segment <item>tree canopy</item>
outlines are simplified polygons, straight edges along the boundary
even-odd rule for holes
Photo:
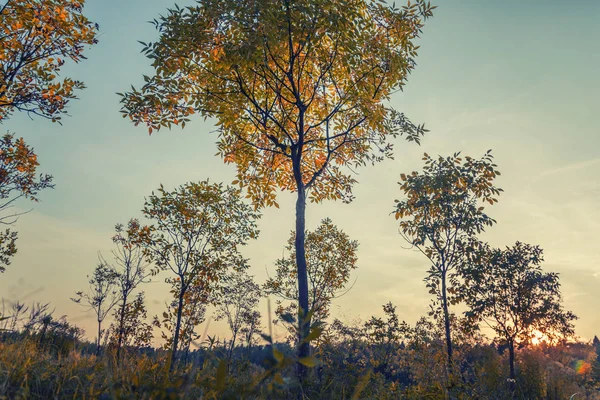
[[[123,112],[135,122],[148,124],[149,131],[178,124],[184,125],[193,113],[216,118],[220,133],[219,150],[225,161],[237,163],[239,183],[247,188],[257,204],[275,205],[275,189],[298,190],[297,184],[315,188],[311,192],[312,200],[319,201],[329,198],[349,198],[353,179],[342,167],[378,160],[392,152],[388,137],[407,132],[409,140],[418,140],[423,131],[385,104],[392,93],[403,86],[409,72],[414,68],[417,46],[413,43],[423,27],[423,19],[431,16],[433,7],[421,0],[400,8],[363,0],[343,1],[305,0],[301,1],[203,0],[194,6],[170,9],[167,15],[154,21],[161,37],[157,42],[145,44],[143,51],[152,62],[155,72],[140,89],[134,89],[122,96]]]

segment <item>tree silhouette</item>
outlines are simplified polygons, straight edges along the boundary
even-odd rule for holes
[[[129,348],[138,349],[141,347],[151,346],[153,337],[153,327],[146,322],[147,314],[145,303],[145,295],[143,291],[137,294],[133,300],[126,303],[124,310],[120,307],[116,308],[114,313],[115,321],[109,328],[109,344],[118,349]]]
[[[508,347],[509,358],[511,390],[514,391],[515,373],[515,347],[519,344],[528,344],[537,333],[541,333],[550,340],[566,338],[574,334],[572,321],[577,318],[573,313],[564,310],[561,304],[562,299],[558,274],[544,272],[540,265],[543,260],[543,250],[538,246],[518,242],[513,246],[502,250],[493,248],[486,244],[479,244],[469,254],[469,261],[460,270],[465,282],[460,294],[469,307],[468,316],[489,326]]]
[[[218,149],[225,162],[237,164],[239,186],[245,187],[256,206],[277,206],[276,189],[296,192],[295,239],[299,309],[308,317],[309,289],[304,243],[306,200],[318,202],[328,199],[351,201],[354,179],[348,169],[393,156],[390,139],[404,133],[409,141],[417,141],[425,131],[423,127],[414,125],[402,114],[392,109],[387,102],[392,94],[402,88],[410,71],[414,68],[417,47],[414,43],[423,26],[423,20],[431,16],[433,7],[423,0],[418,0],[401,8],[364,0],[346,1],[303,0],[299,1],[202,0],[193,6],[170,9],[167,15],[154,22],[161,35],[157,42],[144,45],[143,52],[152,62],[156,74],[145,78],[143,87],[124,94],[122,112],[136,123],[145,123],[150,131],[179,124],[183,127],[193,113],[216,119],[219,131]],[[301,318],[299,329],[303,336],[309,335],[310,318]],[[309,343],[298,348],[301,358],[310,355]]]

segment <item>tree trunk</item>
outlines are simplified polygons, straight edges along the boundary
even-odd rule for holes
[[[101,320],[97,320],[98,324],[97,341],[97,345],[96,354],[97,358],[100,354],[101,348],[101,325],[102,321]]]
[[[446,271],[443,271],[441,279],[442,281],[442,304],[444,316],[445,333],[447,354],[448,366],[448,371],[450,375],[452,373],[453,365],[453,351],[451,335],[450,318],[447,294],[446,275]]]
[[[119,322],[118,333],[117,345],[116,358],[116,362],[119,366],[121,350],[123,344],[124,336],[124,324],[126,304],[127,298],[123,296],[123,301],[120,308]]]
[[[230,366],[233,352],[234,347],[237,336],[237,332],[235,332],[232,337],[228,352],[227,359],[227,370],[229,371]]]
[[[516,386],[515,361],[514,347],[514,343],[513,339],[508,341],[509,351],[509,361],[510,373],[509,388],[513,398],[514,398],[515,390]]]
[[[174,336],[172,350],[170,360],[169,370],[171,373],[174,369],[176,361],[176,355],[179,339],[181,324],[183,301],[185,291],[182,286],[178,301],[177,317]]]
[[[308,336],[310,327],[310,320],[307,314],[309,312],[307,267],[305,249],[305,221],[306,201],[304,184],[301,182],[297,182],[298,188],[298,195],[296,205],[296,228],[295,243],[298,286],[298,302],[301,318],[299,318],[299,336],[300,344],[298,352],[299,358],[310,356],[310,347],[309,343],[303,343],[303,339]],[[299,363],[298,372],[299,378],[303,378],[306,374],[306,370],[304,366]]]

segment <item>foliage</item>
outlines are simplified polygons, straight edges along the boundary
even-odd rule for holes
[[[0,31],[0,123],[16,110],[58,121],[68,102],[76,97],[74,91],[84,87],[82,82],[65,77],[62,81],[57,79],[61,68],[67,59],[77,62],[84,58],[83,53],[85,46],[97,43],[96,36],[98,26],[87,19],[82,13],[84,0],[7,0],[0,8],[0,17],[2,24]]]
[[[419,250],[432,263],[425,280],[431,294],[435,296],[431,315],[444,319],[448,361],[448,367],[452,368],[452,343],[449,305],[457,300],[452,297],[458,285],[457,268],[462,265],[468,245],[476,235],[496,222],[485,213],[482,203],[487,202],[492,205],[498,201],[495,197],[503,190],[494,186],[494,179],[500,174],[496,169],[490,150],[481,159],[474,159],[468,156],[463,159],[458,152],[449,157],[432,158],[426,152],[423,158],[425,162],[422,173],[414,172],[408,175],[401,173],[400,189],[407,198],[395,201],[395,218],[400,221],[400,233],[406,241]]]
[[[423,28],[423,19],[431,16],[433,7],[423,1],[397,8],[361,0],[347,1],[327,1],[309,0],[279,3],[274,2],[202,0],[196,5],[183,8],[176,7],[154,22],[160,33],[159,41],[144,45],[143,53],[151,60],[156,75],[145,78],[144,87],[122,95],[123,113],[137,123],[147,123],[150,131],[187,122],[191,113],[200,112],[203,116],[217,118],[220,131],[219,150],[225,161],[237,163],[239,184],[249,187],[249,193],[257,204],[276,205],[274,189],[298,190],[297,184],[315,187],[311,195],[314,201],[349,197],[353,179],[339,168],[349,164],[363,164],[390,154],[391,146],[386,140],[388,135],[395,136],[410,125],[409,139],[417,140],[423,131],[383,104],[393,92],[402,87],[409,72],[414,68],[417,46],[413,43]]]
[[[154,316],[153,325],[158,328],[167,330],[161,332],[162,339],[166,341],[162,347],[166,349],[173,348],[177,326],[179,320],[179,328],[178,349],[188,352],[192,343],[201,337],[195,329],[205,321],[206,307],[213,302],[213,292],[216,288],[207,285],[203,278],[200,277],[196,279],[188,278],[190,283],[185,292],[181,305],[179,304],[178,297],[181,292],[181,280],[176,278],[167,278],[167,283],[171,284],[171,292],[173,299],[170,303],[166,304],[166,311],[164,311],[161,318]],[[181,306],[181,315],[178,314]]]
[[[186,365],[171,373],[165,367],[167,355],[164,351],[145,348],[130,348],[118,368],[111,368],[110,353],[98,358],[78,339],[60,339],[47,333],[44,341],[40,342],[40,325],[16,335],[0,335],[0,398],[23,399],[103,398],[190,399],[200,398],[239,399],[286,398],[331,399],[347,398],[366,399],[445,399],[443,327],[423,317],[415,325],[403,327],[402,340],[391,340],[386,352],[381,352],[376,336],[364,335],[366,324],[346,325],[337,320],[331,326],[336,333],[322,345],[319,357],[301,360],[310,367],[308,378],[302,382],[295,379],[292,367],[299,361],[290,347],[272,341],[270,336],[264,335],[267,345],[249,348],[249,358],[234,357],[229,369],[223,356],[226,350],[220,346],[193,351]],[[593,388],[600,382],[595,379],[588,366],[596,356],[595,347],[590,343],[572,342],[539,345],[517,349],[519,368],[516,377],[515,399],[567,399],[577,392],[578,399],[599,400],[600,394]],[[450,394],[451,399],[499,399],[512,398],[503,382],[508,373],[506,354],[480,337],[457,342],[455,357],[461,378]],[[37,320],[44,320],[48,312],[48,305],[36,305],[31,315]],[[386,306],[387,317],[381,319],[384,325],[396,326],[395,308]],[[319,328],[315,327],[313,339],[319,338]],[[386,368],[382,367],[383,356],[387,358]]]
[[[108,330],[108,340],[110,346],[116,348],[116,352],[121,348],[130,348],[134,353],[137,349],[151,346],[153,337],[153,331],[152,326],[146,322],[147,316],[147,312],[145,304],[145,296],[144,292],[139,292],[132,302],[126,303],[123,311],[121,308],[115,309],[114,316],[115,322],[111,324]]]
[[[322,220],[319,226],[312,232],[306,231],[305,249],[307,264],[307,272],[309,284],[309,310],[311,310],[316,321],[325,321],[329,314],[329,309],[332,299],[344,293],[343,290],[350,277],[351,271],[357,268],[357,256],[358,242],[350,239],[346,233],[338,229],[331,219],[327,218]],[[280,315],[285,312],[297,313],[297,304],[292,303],[289,307],[284,307],[282,300],[298,300],[298,293],[295,242],[295,233],[292,231],[285,249],[289,255],[276,261],[276,267],[275,276],[267,280],[264,286],[268,293],[279,296],[277,313]]]
[[[51,175],[43,174],[36,176],[36,172],[38,165],[37,156],[32,148],[26,144],[23,138],[15,139],[14,134],[6,134],[0,140],[0,212],[4,212],[13,206],[15,201],[21,198],[25,198],[35,202],[39,201],[37,196],[40,190],[53,187]],[[0,232],[0,273],[5,271],[5,266],[9,265],[17,250],[16,245],[17,233],[10,229]],[[0,224],[12,225],[22,213],[0,214]]]
[[[144,243],[149,260],[153,262],[161,269],[170,271],[175,276],[167,279],[167,283],[171,284],[174,302],[163,316],[165,322],[173,320],[170,311],[175,313],[172,329],[172,367],[174,362],[182,327],[182,318],[185,314],[190,325],[186,331],[191,335],[195,326],[203,316],[203,310],[193,308],[206,306],[208,297],[222,277],[231,269],[243,269],[247,263],[238,250],[250,240],[257,237],[258,231],[255,220],[261,216],[241,200],[239,191],[230,187],[224,188],[222,184],[212,184],[207,180],[197,183],[187,183],[168,193],[162,186],[146,200],[143,211],[144,216],[153,221],[154,225],[139,229],[140,240]]]

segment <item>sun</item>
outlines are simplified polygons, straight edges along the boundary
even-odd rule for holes
[[[549,341],[547,335],[535,329],[532,333],[531,340],[531,344],[535,346],[539,345],[543,342],[547,342]]]

